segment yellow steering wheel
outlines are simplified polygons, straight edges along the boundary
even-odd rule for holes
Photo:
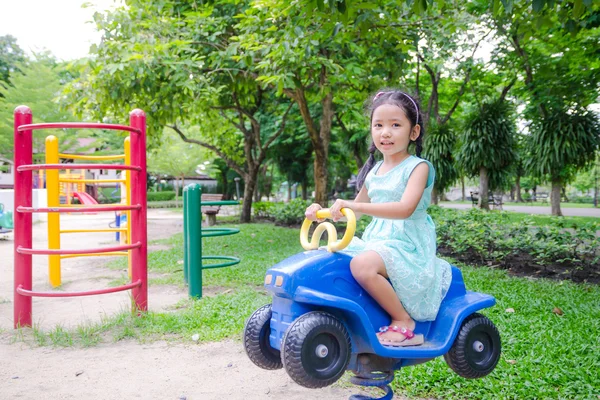
[[[341,212],[347,219],[347,227],[343,237],[341,240],[337,241],[337,231],[331,222],[324,222],[318,225],[313,233],[311,241],[308,241],[308,231],[313,221],[305,219],[302,225],[300,233],[300,240],[302,247],[306,250],[318,249],[320,239],[324,231],[327,230],[328,234],[328,239],[327,250],[330,252],[336,252],[345,248],[350,242],[354,235],[356,227],[356,218],[354,212],[349,208],[342,208]],[[329,209],[322,209],[316,212],[317,218],[331,218],[331,214]]]

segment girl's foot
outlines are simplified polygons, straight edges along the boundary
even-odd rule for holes
[[[382,345],[395,347],[404,346],[414,346],[423,344],[424,339],[422,334],[414,334],[413,331],[416,325],[414,321],[410,320],[411,321],[392,321],[389,326],[380,327],[380,331],[377,335],[379,340]]]

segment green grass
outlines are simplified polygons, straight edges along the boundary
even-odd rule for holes
[[[513,202],[508,202],[504,203],[505,205],[518,206],[545,206],[550,207],[550,201],[543,202],[539,201],[537,202],[527,202],[523,203]],[[561,202],[561,208],[594,208],[593,204],[583,203],[577,203]]]
[[[545,206],[550,207],[549,201],[543,202],[540,201],[536,202],[521,202],[523,203],[515,202],[505,202],[504,205],[529,207],[530,206],[539,206],[543,207]],[[561,202],[561,208],[594,208],[593,204],[581,203],[577,203]],[[467,204],[471,205],[473,203],[470,201],[441,201],[440,204]]]
[[[565,223],[565,226],[577,226],[581,224],[591,223],[600,221],[598,217],[568,216],[559,217],[550,215],[536,214],[528,214],[519,212],[505,211],[501,213],[507,222],[519,222],[527,220],[532,220],[535,226],[541,226],[548,225],[552,222],[559,220]],[[500,213],[499,211],[489,211],[493,213]]]
[[[496,271],[485,268],[462,267],[468,289],[493,294],[498,301],[497,305],[483,312],[499,329],[502,340],[502,357],[496,369],[484,379],[472,380],[463,379],[450,370],[441,357],[426,364],[404,369],[397,373],[394,385],[408,396],[451,398],[503,399],[508,398],[576,398],[595,399],[600,392],[600,375],[589,372],[600,370],[600,290],[599,286],[510,277],[503,271]],[[565,313],[561,316],[552,312],[556,306]],[[509,308],[515,309],[514,313],[505,312]]]
[[[600,286],[511,277],[504,271],[462,266],[467,289],[493,294],[499,304],[482,312],[498,326],[503,344],[502,358],[494,371],[484,379],[466,380],[452,372],[441,357],[427,363],[398,371],[393,385],[397,394],[412,397],[497,399],[502,398],[574,398],[597,399],[600,386],[600,375],[592,372],[600,370]],[[204,288],[217,287],[219,294],[197,300],[184,298],[168,312],[150,312],[140,318],[124,311],[95,325],[86,325],[69,332],[60,327],[45,333],[37,330],[35,342],[40,345],[65,346],[92,346],[100,342],[136,339],[140,341],[165,340],[192,343],[192,336],[197,334],[200,342],[222,340],[226,338],[240,339],[246,318],[256,309],[271,300],[261,286],[265,272],[270,266],[299,251],[298,229],[276,227],[270,224],[226,225],[241,228],[241,234],[204,239],[204,254],[239,256],[243,262],[231,267],[204,271]],[[162,278],[172,276],[174,281],[182,282],[182,234],[159,242],[172,246],[169,250],[155,251],[149,255],[149,272]],[[15,333],[16,340],[28,341],[23,333]],[[562,317],[552,312],[555,306],[564,311]],[[509,308],[515,309],[514,313],[505,312]]]

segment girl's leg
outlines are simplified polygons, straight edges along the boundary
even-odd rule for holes
[[[391,317],[392,320],[390,325],[414,330],[415,326],[415,322],[405,310],[391,284],[387,279],[388,277],[384,261],[378,253],[374,251],[367,251],[356,256],[351,260],[350,267],[353,276],[357,281],[377,302]],[[405,336],[398,332],[388,331],[379,336],[379,340],[383,343],[396,342],[400,342],[404,340]]]

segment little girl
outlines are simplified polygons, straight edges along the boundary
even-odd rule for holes
[[[451,268],[447,262],[436,257],[436,236],[434,223],[426,211],[429,204],[435,176],[433,166],[426,160],[419,158],[422,149],[423,123],[419,105],[415,99],[400,90],[380,91],[371,99],[370,114],[372,143],[369,149],[370,157],[357,176],[357,188],[361,188],[354,202],[338,199],[330,208],[332,219],[336,221],[342,218],[341,208],[351,208],[359,219],[363,213],[374,217],[365,230],[362,240],[355,237],[347,248],[342,252],[353,256],[350,266],[353,277],[391,316],[390,326],[380,328],[378,336],[381,343],[388,346],[412,346],[423,344],[423,335],[414,334],[415,321],[430,321],[435,319],[441,302],[449,287],[451,278]],[[306,209],[307,219],[317,220],[316,213],[322,206],[313,204]],[[379,151],[383,156],[383,160],[375,163],[374,152]],[[411,155],[408,151],[410,144],[415,144],[415,156]]]

